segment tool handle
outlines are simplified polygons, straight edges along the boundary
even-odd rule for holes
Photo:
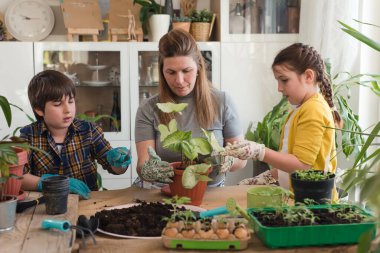
[[[43,220],[41,225],[43,229],[57,229],[61,231],[66,232],[70,230],[71,226],[70,222],[66,220],[58,220],[50,219],[46,219],[44,220]]]
[[[227,211],[226,206],[222,206],[220,207],[206,211],[200,212],[200,218],[211,217],[215,215],[223,214],[227,214],[228,213],[228,209]]]

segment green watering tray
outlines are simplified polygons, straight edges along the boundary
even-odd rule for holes
[[[293,226],[279,227],[270,227],[262,225],[258,219],[254,216],[252,212],[257,211],[274,211],[274,208],[249,208],[248,213],[253,221],[253,228],[258,237],[262,240],[265,245],[271,248],[307,246],[333,245],[342,244],[354,244],[358,243],[360,236],[367,232],[372,231],[372,240],[376,234],[376,224],[374,217],[359,207],[354,205],[341,205],[322,205],[308,206],[307,208],[311,210],[316,209],[331,208],[335,209],[343,207],[349,207],[353,208],[372,220],[360,223],[344,224],[322,225]]]

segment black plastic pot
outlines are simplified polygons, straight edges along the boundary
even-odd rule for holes
[[[334,186],[335,174],[331,174],[327,180],[314,181],[302,180],[296,177],[296,172],[291,174],[291,182],[294,193],[295,203],[299,202],[304,203],[306,198],[307,199],[315,200],[314,201],[319,204],[324,204],[331,203],[332,191]],[[323,173],[323,171],[314,171],[317,173]]]
[[[67,212],[67,206],[69,191],[69,178],[64,176],[53,176],[47,178],[42,181],[42,191],[45,198],[46,204],[46,213],[50,215],[62,214]]]

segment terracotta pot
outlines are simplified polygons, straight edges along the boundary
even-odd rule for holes
[[[192,189],[187,189],[182,186],[182,175],[184,171],[183,169],[176,169],[181,166],[181,162],[175,162],[170,165],[173,166],[175,175],[174,174],[173,183],[169,184],[171,194],[173,196],[177,195],[181,197],[183,196],[191,198],[191,205],[195,205],[199,206],[202,202],[207,186],[207,182],[205,181],[201,181],[196,184]],[[211,171],[211,166],[206,174],[204,175],[208,175]]]
[[[23,200],[24,193],[21,189],[21,180],[16,178],[13,178],[9,177],[3,187],[3,195],[12,196],[17,196],[19,200]],[[24,166],[28,161],[27,151],[23,149],[15,147],[14,150],[16,151],[18,158],[18,164],[16,165],[10,165],[9,168],[10,174],[13,174],[20,177],[23,176],[23,172]]]

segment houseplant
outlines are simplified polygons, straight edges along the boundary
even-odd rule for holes
[[[191,20],[191,18],[187,17],[180,17],[174,16],[172,20],[172,29],[182,29],[188,32],[190,32]]]
[[[199,137],[193,138],[191,131],[185,132],[177,129],[177,123],[175,119],[172,119],[168,125],[160,124],[158,127],[163,148],[169,149],[174,152],[179,152],[182,158],[180,162],[172,163],[175,175],[174,174],[173,183],[169,184],[172,195],[186,196],[191,198],[193,204],[198,206],[201,202],[207,186],[207,181],[212,180],[207,176],[211,171],[211,165],[203,163],[199,164],[195,164],[199,154],[204,155],[209,155],[214,150],[219,150],[221,149],[214,135],[204,130],[205,137]],[[187,107],[187,103],[177,104],[172,103],[157,103],[157,107],[164,113],[181,113],[182,110]]]
[[[291,180],[291,184],[293,188],[294,194],[294,198],[296,203],[303,202],[307,199],[310,199],[320,204],[331,203],[332,191],[334,186],[335,174],[329,172],[325,173],[322,171],[310,169],[311,170],[297,170],[290,175]]]
[[[18,138],[5,136],[0,142],[0,213],[5,215],[0,215],[0,231],[7,231],[12,229],[15,221],[17,198],[20,192],[21,184],[19,178],[23,173],[23,167],[27,160],[27,155],[28,145]],[[9,128],[11,126],[12,116],[10,105],[6,97],[0,95],[0,106]]]
[[[205,9],[198,11],[194,9],[195,10],[192,10],[190,14],[191,22],[190,32],[196,41],[208,41],[210,36],[211,36],[212,29],[215,18],[215,14],[211,13],[209,10]]]
[[[164,34],[168,32],[169,27],[170,23],[170,15],[163,13],[163,9],[161,5],[155,2],[155,0],[134,0],[132,4],[137,4],[141,5],[140,13],[139,17],[142,25],[144,35],[148,35],[150,41],[158,41]]]

